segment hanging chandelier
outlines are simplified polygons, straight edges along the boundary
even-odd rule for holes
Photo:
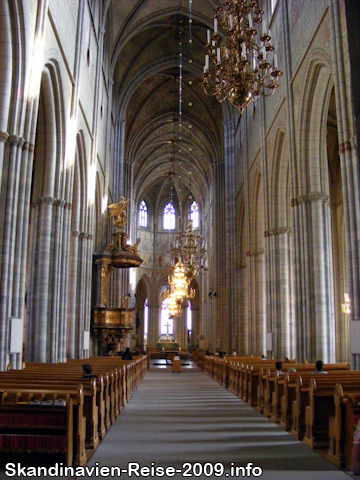
[[[186,278],[190,279],[194,276],[206,271],[207,269],[202,263],[202,255],[207,252],[202,246],[203,236],[193,231],[193,223],[190,218],[188,221],[188,227],[185,233],[181,234],[176,237],[176,246],[172,249],[173,253],[176,257],[180,258],[184,265]]]
[[[170,286],[170,291],[168,290],[165,291],[165,297],[168,298],[173,297],[176,301],[181,302],[186,298],[189,299],[194,298],[195,294],[195,289],[189,289],[189,285],[191,280],[186,275],[185,265],[181,262],[176,262],[175,266],[174,264],[172,275],[168,276],[168,282]]]
[[[206,94],[215,96],[220,103],[227,98],[238,110],[240,114],[251,101],[255,102],[261,95],[270,97],[278,86],[278,78],[283,74],[278,68],[276,55],[273,46],[269,43],[271,39],[270,34],[265,32],[265,25],[260,33],[258,29],[262,21],[263,10],[258,7],[257,1],[243,0],[226,0],[222,5],[216,7],[216,14],[214,18],[214,32],[207,31],[207,39],[204,71],[201,85]],[[225,32],[225,37],[221,41],[218,29],[220,26]]]
[[[177,299],[173,296],[171,295],[169,296],[168,297],[169,301],[168,302],[168,307],[169,317],[171,318],[179,316],[181,316],[183,312],[182,308],[181,301],[175,300]]]

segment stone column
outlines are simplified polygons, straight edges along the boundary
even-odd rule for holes
[[[198,337],[200,334],[199,326],[200,322],[200,311],[199,307],[194,307],[191,309],[192,313],[192,325],[191,338],[191,342],[190,346],[195,349],[199,348],[199,341]]]
[[[224,122],[224,163],[225,185],[225,251],[226,271],[225,275],[227,312],[225,336],[226,342],[224,345],[226,351],[230,354],[235,345],[234,343],[237,337],[238,325],[236,314],[236,261],[236,231],[235,208],[235,200],[236,196],[235,187],[235,120]]]
[[[1,73],[0,86],[0,161],[0,186],[2,183],[2,175],[4,159],[5,146],[8,136],[7,132],[11,100],[12,79],[14,65],[13,64],[16,57],[13,51],[13,46],[14,44],[9,7],[9,2],[1,2],[0,7],[1,26],[0,31],[0,43],[2,47],[0,54]],[[2,356],[2,352],[0,352],[1,358]]]
[[[158,340],[160,332],[159,323],[159,305],[153,305],[148,301],[148,315],[149,313],[148,320],[148,348],[156,348],[156,343]]]
[[[17,242],[16,232],[18,207],[18,188],[20,172],[20,167],[21,151],[24,145],[24,139],[17,136],[9,136],[5,149],[4,168],[3,173],[7,176],[6,188],[2,189],[0,198],[2,207],[0,215],[0,225],[2,225],[2,236],[0,239],[0,252],[2,260],[2,266],[0,284],[0,349],[1,359],[0,366],[1,370],[5,370],[8,362],[9,322],[10,317],[14,315],[17,305],[13,303],[13,280],[15,259],[14,255]],[[16,361],[15,355],[12,361],[12,366],[15,367]]]
[[[136,330],[137,336],[137,345],[141,348],[143,348],[144,344],[144,306],[143,304],[140,308],[138,302],[137,305],[137,310],[136,314],[137,324],[138,325]]]
[[[56,363],[59,358],[58,354],[59,342],[60,313],[61,283],[61,270],[66,269],[64,268],[62,251],[64,247],[63,240],[63,223],[65,200],[56,200],[54,203],[54,223],[55,227],[51,244],[52,260],[51,264],[52,274],[51,283],[52,297],[51,304],[49,307],[50,312],[49,335],[49,343],[48,347],[50,352],[49,362]]]
[[[70,332],[67,332],[68,322],[68,311],[70,271],[71,266],[69,256],[70,258],[71,230],[71,217],[72,205],[67,202],[63,208],[63,219],[62,244],[62,258],[61,265],[67,265],[69,268],[64,268],[60,267],[59,276],[61,286],[60,297],[58,344],[58,358],[60,362],[65,362],[67,357],[67,336]]]
[[[270,284],[267,289],[268,299],[268,312],[271,319],[268,323],[268,327],[267,331],[273,333],[273,349],[272,354],[277,358],[282,358],[286,356],[292,358],[295,354],[292,343],[291,320],[291,299],[290,238],[291,230],[285,227],[282,227],[265,232],[266,243],[269,260],[267,267],[268,272],[266,276],[266,281]]]
[[[48,324],[50,314],[49,283],[50,279],[49,270],[51,251],[52,227],[52,222],[53,206],[55,201],[55,197],[42,197],[39,206],[39,215],[40,219],[38,251],[39,253],[38,264],[38,268],[36,276],[37,281],[36,286],[35,299],[35,307],[34,338],[36,345],[34,352],[34,362],[47,362]]]
[[[80,231],[71,231],[70,248],[69,269],[68,273],[69,277],[68,299],[67,326],[67,356],[70,358],[75,358],[75,338],[76,320],[77,296],[78,293],[77,288],[77,277],[78,269],[82,267],[78,263],[78,249]]]
[[[359,240],[360,224],[360,195],[358,186],[360,181],[360,169],[358,151],[356,144],[356,125],[354,125],[354,116],[358,113],[353,111],[352,103],[348,100],[352,95],[348,72],[348,61],[349,57],[348,46],[343,40],[345,33],[343,27],[346,23],[342,13],[339,0],[329,0],[330,26],[331,50],[333,65],[334,85],[337,116],[337,123],[342,183],[344,218],[346,250],[346,259],[348,291],[352,305],[351,312],[349,316],[350,324],[350,339],[352,331],[352,322],[360,322],[360,273],[359,266],[360,244]],[[351,362],[352,368],[360,369],[360,351],[351,351]]]
[[[332,253],[331,245],[328,244],[328,237],[326,229],[326,215],[325,208],[327,208],[328,197],[322,194],[310,194],[309,198],[311,202],[312,240],[312,265],[314,280],[314,315],[316,340],[313,346],[313,358],[320,358],[326,363],[335,362],[334,352],[331,346],[330,338],[336,333],[330,328],[333,292],[331,292],[329,279],[332,275],[332,268],[329,269],[329,263]]]

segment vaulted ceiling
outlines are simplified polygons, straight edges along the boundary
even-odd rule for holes
[[[117,107],[116,115],[125,121],[125,160],[130,163],[133,174],[135,197],[137,201],[144,197],[150,199],[154,207],[169,193],[169,176],[171,175],[179,203],[184,204],[189,195],[190,184],[193,196],[200,205],[204,205],[212,179],[211,164],[220,162],[222,155],[222,106],[212,97],[206,96],[200,86],[200,76],[203,70],[206,38],[206,29],[212,26],[215,2],[211,0],[168,0],[112,0],[109,12],[110,31],[112,38],[112,65],[114,101]]]

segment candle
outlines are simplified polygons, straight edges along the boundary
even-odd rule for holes
[[[207,43],[210,44],[211,40],[211,33],[209,29],[207,31]]]
[[[278,66],[277,55],[275,52],[274,57],[274,68],[277,69],[278,69]]]
[[[218,27],[217,18],[214,18],[214,33],[218,33]]]
[[[209,56],[207,53],[205,56],[205,69],[208,70],[209,70]]]
[[[220,63],[221,59],[221,55],[220,48],[217,48],[217,63]]]
[[[252,16],[250,12],[248,16],[249,24],[249,28],[252,28],[253,26],[252,20]]]
[[[266,33],[266,22],[264,19],[262,22],[262,34]]]
[[[244,41],[242,44],[242,55],[245,59],[246,57],[246,45]]]
[[[231,14],[229,14],[229,22],[230,28],[233,28],[233,15]]]

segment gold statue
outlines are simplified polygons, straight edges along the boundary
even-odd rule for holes
[[[133,251],[135,255],[138,255],[138,247],[140,243],[140,238],[137,238],[136,242],[133,247]]]
[[[124,231],[127,224],[127,203],[131,200],[126,200],[124,196],[121,196],[119,202],[112,204],[108,206],[109,212],[109,217],[114,217],[113,224],[116,227],[114,235],[113,233],[114,242],[107,245],[106,250],[113,252],[117,255],[118,253],[123,251],[128,252],[132,252],[136,255],[138,255],[138,248],[140,241],[139,237],[134,246],[129,245],[127,244],[128,234]]]
[[[109,216],[114,217],[114,221],[113,222],[114,226],[120,227],[123,231],[127,223],[127,204],[130,200],[126,200],[125,197],[121,196],[119,201],[120,202],[109,205],[108,207],[110,210]]]

